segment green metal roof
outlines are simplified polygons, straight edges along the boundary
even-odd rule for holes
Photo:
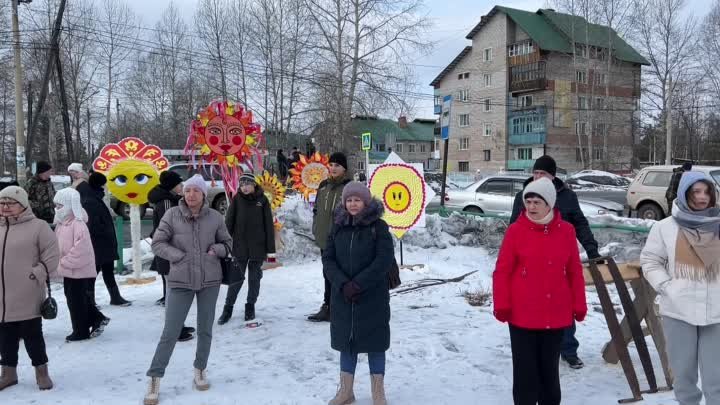
[[[569,39],[574,38],[575,42],[600,47],[608,48],[608,31],[609,29],[614,52],[614,56],[618,59],[628,62],[649,65],[648,61],[633,48],[622,39],[618,35],[614,30],[602,25],[588,23],[583,17],[560,13],[553,10],[545,9],[540,9],[537,14],[543,16],[555,27],[562,32]]]
[[[400,128],[397,120],[387,119],[381,119],[373,117],[357,117],[353,119],[351,124],[355,135],[359,138],[362,133],[368,132],[372,132],[373,143],[385,143],[387,134],[394,134],[396,142],[434,142],[434,128],[435,124],[429,120],[423,122],[409,121],[406,128]]]
[[[551,51],[564,52],[568,53],[572,51],[570,43],[561,33],[554,29],[550,23],[544,18],[536,13],[500,6],[494,8],[504,13],[508,16],[528,34],[538,45],[541,49]]]

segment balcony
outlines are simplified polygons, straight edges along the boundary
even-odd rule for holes
[[[535,160],[508,160],[507,162],[508,170],[527,170],[532,168],[535,162]]]
[[[543,131],[542,133],[528,133],[516,135],[510,135],[509,140],[509,145],[541,145],[545,144],[546,140],[546,135]]]
[[[435,115],[439,115],[442,114],[442,104],[437,104],[435,105],[434,106],[434,113]]]
[[[521,92],[528,91],[543,90],[546,88],[547,82],[545,78],[541,78],[537,79],[522,81],[512,81],[510,85],[510,92]]]
[[[539,90],[545,89],[547,84],[546,75],[546,62],[543,60],[522,65],[512,66],[510,69],[510,92],[515,92]]]

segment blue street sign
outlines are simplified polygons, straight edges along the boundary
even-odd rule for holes
[[[452,96],[448,95],[443,98],[442,110],[441,121],[441,139],[445,140],[449,139],[450,115],[451,106],[452,102]]]

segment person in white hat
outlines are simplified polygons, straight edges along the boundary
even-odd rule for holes
[[[85,171],[81,163],[72,163],[68,166],[67,171],[72,181],[71,187],[78,190],[83,198],[86,191],[82,186],[80,190],[78,187],[84,182],[86,182],[89,176]]]

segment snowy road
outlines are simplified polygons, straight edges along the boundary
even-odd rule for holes
[[[406,263],[423,263],[429,266],[416,274],[404,270],[401,274],[405,283],[418,278],[455,276],[474,270],[481,270],[462,283],[436,287],[392,298],[392,345],[387,357],[387,390],[390,404],[397,405],[511,404],[511,360],[507,326],[494,321],[489,308],[470,307],[460,295],[466,290],[489,285],[494,260],[478,248],[457,247],[441,250],[406,247]],[[222,327],[215,326],[213,346],[208,372],[213,388],[202,394],[191,389],[195,341],[179,343],[161,386],[161,405],[226,405],[235,404],[282,405],[323,405],[334,395],[338,372],[338,354],[329,348],[329,325],[305,322],[305,316],[318,308],[323,293],[319,261],[265,272],[256,314],[267,323],[260,329],[243,329],[238,315]],[[98,301],[112,321],[102,336],[91,341],[69,344],[64,342],[70,324],[62,290],[56,290],[60,308],[58,320],[44,322],[51,374],[57,386],[51,391],[39,392],[35,386],[33,372],[25,351],[21,348],[20,384],[0,393],[0,404],[19,405],[55,405],[140,404],[146,387],[145,374],[161,331],[163,311],[153,303],[162,294],[159,280],[145,286],[122,286],[123,294],[135,304],[128,308],[109,307],[105,287],[97,285]],[[609,336],[602,315],[591,309],[586,322],[578,327],[580,354],[588,366],[578,372],[561,365],[563,404],[612,405],[629,394],[621,367],[605,364],[599,356],[602,346]],[[366,360],[361,357],[355,390],[359,405],[372,405]],[[673,404],[672,394],[646,395],[645,405]],[[597,296],[588,292],[589,305],[598,304]],[[195,323],[195,312],[192,308],[187,324]],[[662,375],[656,355],[654,359],[658,376]],[[219,302],[224,301],[225,291],[223,287]]]

